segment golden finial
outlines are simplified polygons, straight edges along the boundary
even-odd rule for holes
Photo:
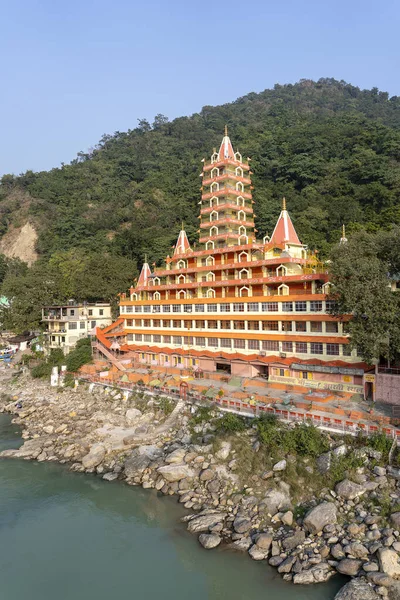
[[[285,197],[283,197],[282,202],[282,210],[286,210],[286,201]]]
[[[345,224],[343,224],[342,227],[342,237],[345,238]]]
[[[225,125],[225,129],[224,134],[226,136],[228,136],[228,129],[227,125]]]
[[[147,263],[148,261],[147,253],[146,255],[145,253],[144,260],[145,258],[144,262]]]
[[[181,224],[181,230],[184,231],[184,223],[182,219]]]

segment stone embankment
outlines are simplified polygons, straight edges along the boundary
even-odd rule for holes
[[[294,503],[290,484],[285,479],[289,458],[275,463],[270,471],[249,474],[247,482],[243,483],[243,473],[238,473],[239,457],[231,440],[218,440],[210,423],[194,424],[197,406],[181,402],[170,415],[171,405],[157,398],[139,397],[127,399],[116,389],[108,393],[98,388],[91,394],[84,388],[55,390],[24,375],[11,382],[8,372],[2,372],[0,382],[0,410],[14,414],[14,422],[22,425],[25,442],[20,449],[1,452],[2,457],[68,463],[72,471],[95,473],[109,481],[120,479],[129,484],[157,490],[164,495],[177,495],[179,502],[191,512],[183,518],[189,531],[197,536],[200,544],[207,549],[224,546],[249,555],[253,560],[264,561],[275,567],[285,579],[299,585],[324,582],[338,572],[354,578],[337,594],[337,600],[371,600],[400,598],[400,503],[400,469],[377,465],[381,457],[378,452],[369,448],[357,450],[364,463],[352,476],[341,481],[332,489],[324,489],[310,501],[301,515]],[[316,461],[320,472],[329,472],[332,456],[344,456],[348,450],[341,440],[332,440],[331,450]],[[254,454],[260,449],[252,428],[243,435],[249,435]]]

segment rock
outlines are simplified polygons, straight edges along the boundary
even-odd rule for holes
[[[379,571],[379,565],[375,562],[368,562],[363,564],[363,570],[367,573],[371,572],[375,572]]]
[[[311,569],[300,572],[294,575],[293,579],[293,583],[296,584],[306,585],[314,583],[314,576],[311,570]]]
[[[238,540],[234,541],[230,546],[232,549],[240,551],[248,551],[250,547],[251,545],[252,547],[252,541],[250,537],[243,537]]]
[[[286,551],[290,551],[304,543],[305,539],[305,534],[304,530],[300,529],[299,529],[294,532],[294,534],[287,537],[282,540],[282,545],[285,550]]]
[[[281,520],[283,524],[288,526],[292,526],[293,522],[293,512],[291,511],[287,511],[282,515]]]
[[[268,533],[259,533],[255,538],[255,543],[259,548],[265,552],[268,552],[271,546],[273,539],[273,535]]]
[[[345,558],[345,554],[341,545],[337,543],[331,547],[331,554],[336,560],[340,560],[344,558]]]
[[[209,528],[214,526],[223,522],[226,516],[226,513],[218,512],[210,512],[212,513],[202,514],[196,515],[188,521],[188,530],[192,533],[196,533],[205,532],[209,530]]]
[[[213,469],[209,468],[205,469],[201,472],[199,477],[200,481],[211,481],[215,476],[215,472]]]
[[[217,547],[221,542],[221,537],[218,535],[214,533],[206,534],[207,533],[203,533],[201,534],[200,534],[198,539],[201,545],[206,549],[211,549]]]
[[[185,464],[171,464],[173,465],[168,465],[158,468],[158,473],[168,482],[175,482],[185,478],[191,478],[194,476],[194,472]]]
[[[291,571],[292,567],[296,561],[296,557],[292,556],[290,556],[284,560],[278,567],[278,572],[281,573],[288,573]]]
[[[43,431],[47,434],[52,434],[54,431],[54,427],[52,425],[48,425],[43,427]]]
[[[362,561],[357,559],[352,559],[346,558],[341,560],[338,564],[336,568],[340,573],[354,577],[358,574],[362,564]]]
[[[361,485],[353,482],[347,479],[345,479],[337,484],[335,487],[335,492],[341,497],[347,500],[352,500],[355,498],[360,496],[365,493],[365,488]]]
[[[261,550],[255,543],[248,551],[249,554],[253,560],[258,560],[256,561],[264,560],[269,557],[268,556],[268,551]]]
[[[168,464],[179,464],[183,462],[186,454],[186,450],[183,448],[178,448],[171,453],[165,458],[165,462]]]
[[[262,479],[265,480],[272,478],[274,474],[273,471],[264,471],[261,476]]]
[[[383,587],[388,587],[392,584],[394,580],[390,576],[385,573],[379,572],[370,572],[367,576],[368,581],[373,583],[374,585],[385,586]]]
[[[329,524],[333,524],[337,522],[337,510],[336,505],[332,502],[324,502],[308,511],[304,518],[303,523],[304,526],[309,533],[318,533],[323,530],[324,527]]]
[[[90,469],[98,466],[103,460],[106,454],[106,450],[103,444],[94,444],[90,449],[88,454],[82,458],[82,464],[85,469]]]
[[[268,514],[272,515],[276,514],[279,510],[283,510],[291,508],[291,502],[290,498],[286,492],[280,490],[274,489],[269,491],[260,503],[260,509],[264,508]]]
[[[386,468],[378,466],[375,466],[373,469],[373,473],[378,476],[386,476]]]
[[[207,487],[208,491],[212,493],[216,493],[220,490],[221,486],[221,482],[217,479],[215,479],[209,482]]]
[[[137,448],[136,451],[139,455],[143,455],[147,456],[151,461],[155,460],[159,458],[163,455],[163,453],[162,449],[154,445],[144,445]]]
[[[341,457],[346,455],[347,451],[347,446],[344,444],[342,444],[334,449],[333,449],[332,453],[337,457]]]
[[[140,410],[133,408],[126,410],[126,414],[125,416],[128,423],[128,425],[133,426],[131,425],[136,425],[139,420],[140,420],[142,416],[142,412]]]
[[[247,533],[250,529],[252,525],[251,520],[248,519],[243,517],[237,516],[234,521],[233,523],[233,527],[236,533]]]
[[[287,464],[286,460],[281,460],[273,466],[273,470],[274,472],[278,472],[282,471],[286,469]]]
[[[366,558],[368,555],[368,550],[363,544],[356,542],[355,542],[348,545],[344,547],[344,552],[351,555],[355,558]]]
[[[368,583],[360,579],[353,579],[342,588],[338,592],[333,600],[381,600],[380,596],[378,595]]]
[[[400,512],[395,512],[390,515],[390,519],[391,523],[395,528],[396,529],[400,530]]]
[[[131,457],[126,460],[124,464],[124,468],[125,476],[129,479],[133,479],[133,478],[141,475],[149,465],[151,461],[149,457],[144,454],[143,455],[139,455],[135,452]]]
[[[332,453],[328,452],[321,455],[317,458],[316,463],[318,471],[322,474],[325,474],[330,470],[331,466],[331,454]]]
[[[108,481],[113,481],[117,479],[119,475],[118,473],[114,473],[108,472],[103,475],[102,479]]]
[[[380,570],[384,573],[395,579],[400,579],[400,565],[398,562],[398,556],[396,552],[388,548],[380,548],[377,553],[378,558],[379,562]]]
[[[220,449],[216,452],[215,456],[220,460],[226,460],[228,457],[231,451],[231,443],[227,441],[223,441],[222,443],[221,441]]]

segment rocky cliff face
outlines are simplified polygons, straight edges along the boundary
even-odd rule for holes
[[[28,221],[21,227],[17,227],[11,226],[7,232],[2,238],[0,242],[0,252],[10,258],[18,258],[30,265],[37,260],[38,256],[36,249],[36,244],[38,237],[37,233],[33,225]]]

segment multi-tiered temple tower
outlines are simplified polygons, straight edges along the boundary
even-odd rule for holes
[[[272,382],[355,392],[361,392],[363,371],[354,352],[349,349],[344,320],[329,315],[329,302],[326,297],[330,285],[326,268],[300,242],[283,200],[282,209],[272,236],[257,241],[254,223],[251,172],[248,161],[235,151],[226,130],[220,147],[203,166],[199,238],[200,246],[193,250],[182,227],[172,256],[166,258],[165,267],[152,271],[146,261],[136,285],[131,288],[129,298],[121,297],[120,310],[126,344],[121,349],[133,352],[141,363],[167,368],[190,368],[208,372],[219,370],[246,377],[265,376]]]

